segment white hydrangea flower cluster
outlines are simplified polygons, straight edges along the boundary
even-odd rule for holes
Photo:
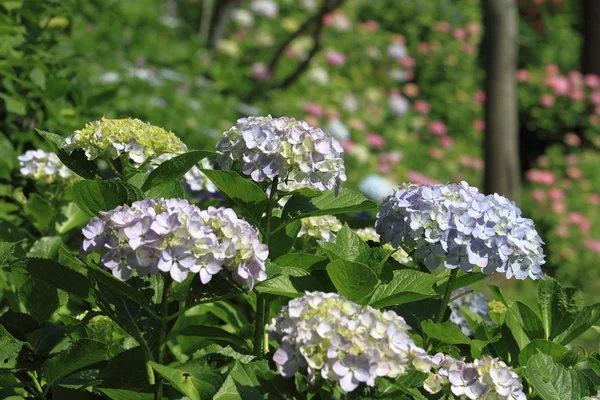
[[[230,169],[235,161],[240,163],[242,173],[250,176],[252,180],[259,182],[279,176],[281,180],[298,183],[304,187],[321,190],[338,189],[346,178],[343,156],[344,152],[340,144],[333,138],[320,129],[311,127],[305,122],[285,117],[275,118],[269,117],[250,117],[239,119],[234,127],[224,133],[216,148],[219,154],[217,161],[223,169]]]
[[[452,292],[451,299],[463,293],[468,292],[450,303],[449,306],[451,310],[450,321],[458,325],[462,332],[467,336],[471,336],[472,334],[464,314],[461,309],[462,306],[481,317],[484,322],[492,326],[493,323],[489,315],[490,311],[487,303],[491,300],[489,298],[485,293],[474,291],[469,288],[461,288]]]
[[[103,266],[111,270],[114,276],[122,280],[128,279],[135,270],[139,276],[156,274],[160,271],[169,272],[174,281],[181,282],[186,279],[190,272],[199,274],[202,282],[206,284],[224,267],[232,273],[233,279],[240,283],[246,282],[251,289],[256,281],[266,280],[265,261],[268,255],[268,247],[259,241],[259,231],[243,220],[238,218],[232,209],[210,207],[206,210],[202,210],[182,199],[146,199],[134,203],[130,206],[124,205],[107,212],[101,212],[100,217],[92,218],[83,231],[84,239],[82,249],[83,255],[99,249]]]
[[[143,164],[148,160],[165,153],[183,153],[187,151],[185,144],[171,132],[144,122],[138,119],[104,119],[88,123],[83,129],[75,131],[72,135],[65,139],[64,150],[69,153],[77,149],[83,149],[88,159],[93,160],[99,158],[117,159],[123,154],[127,154],[132,163],[137,167]]]
[[[355,232],[360,238],[366,242],[371,241],[378,243],[380,242],[380,236],[373,227],[367,227],[355,230]],[[388,243],[381,247],[392,250],[396,250],[391,256],[393,258],[397,261],[402,264],[409,264],[412,260],[411,258],[405,250],[401,248],[395,249]]]
[[[500,400],[523,400],[527,399],[518,375],[502,361],[485,355],[482,359],[476,359],[472,364],[439,353],[438,354],[419,358],[419,366],[421,371],[431,373],[422,385],[426,391],[432,394],[440,392],[445,386],[450,385],[450,390],[455,396],[475,400],[493,399]]]
[[[66,180],[74,177],[74,175],[62,162],[55,153],[39,150],[27,150],[24,154],[17,157],[21,167],[20,172],[25,176],[29,176],[38,181],[44,183],[51,183],[57,180]]]
[[[521,210],[510,200],[497,194],[485,196],[463,181],[461,184],[416,185],[404,184],[392,195],[387,197],[381,207],[376,224],[376,230],[382,237],[382,242],[397,247],[402,243],[412,246],[416,249],[415,256],[423,261],[428,268],[434,269],[443,263],[449,269],[459,268],[470,273],[476,265],[485,273],[503,272],[509,278],[525,279],[529,277],[536,280],[544,276],[540,266],[545,263],[542,247],[543,242],[535,229],[533,220],[521,217]]]
[[[300,368],[307,368],[310,381],[314,383],[318,373],[323,378],[339,382],[341,389],[347,392],[354,391],[362,382],[374,387],[376,377],[386,377],[395,378],[407,373],[415,359],[425,357],[425,351],[416,345],[407,333],[411,329],[402,317],[391,311],[379,311],[367,306],[362,307],[335,293],[307,292],[303,297],[292,300],[282,310],[267,329],[272,338],[280,341],[281,345],[274,354],[273,359],[278,365],[279,372],[285,377],[293,377]]]
[[[201,171],[197,166],[194,166],[182,177],[183,182],[188,189],[193,192],[202,192],[215,193],[219,190],[214,185]],[[179,154],[162,154],[153,160],[148,166],[148,171],[152,171],[162,163],[177,156]],[[205,158],[200,161],[201,169],[213,169],[212,163],[206,158]]]
[[[305,218],[301,220],[302,225],[297,237],[302,237],[306,235],[316,238],[318,240],[329,242],[335,242],[336,238],[336,234],[343,226],[339,220],[334,216],[327,215],[323,216],[318,216]]]

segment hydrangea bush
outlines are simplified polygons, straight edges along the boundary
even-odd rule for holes
[[[2,295],[6,300],[0,318],[0,392],[3,398],[71,398],[91,396],[113,399],[146,398],[264,398],[274,394],[283,399],[419,398],[500,399],[578,399],[594,396],[600,376],[600,355],[567,347],[600,319],[600,304],[585,306],[582,293],[544,276],[542,241],[531,219],[524,218],[513,202],[499,195],[485,196],[467,184],[402,184],[379,205],[358,192],[340,186],[347,176],[339,140],[306,122],[283,117],[247,117],[225,132],[214,150],[189,150],[174,134],[135,119],[93,122],[70,138],[39,131],[59,155],[37,151],[22,156],[22,177],[51,187],[52,198],[29,192],[23,210],[31,217],[31,238],[0,244]],[[533,306],[509,299],[496,285],[488,285],[489,296],[466,288],[496,272],[495,279],[528,279],[537,283],[539,300]],[[198,195],[197,189],[222,193],[219,198]],[[259,9],[274,12],[262,3]]]

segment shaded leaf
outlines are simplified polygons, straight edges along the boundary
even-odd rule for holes
[[[143,193],[136,187],[118,179],[104,181],[98,180],[86,180],[75,183],[71,189],[74,201],[81,210],[91,216],[97,216],[100,211],[108,211],[124,204],[130,204],[136,201],[144,199]]]
[[[69,348],[56,356],[46,361],[42,366],[43,374],[49,385],[53,385],[58,380],[88,366],[107,359],[108,350],[105,344],[95,341],[87,339],[83,339],[74,342]]]
[[[433,297],[437,295],[433,287],[437,279],[434,275],[428,274],[413,270],[401,270],[393,272],[393,278],[388,284],[380,284],[375,291],[368,304],[375,308],[381,308]]]
[[[216,153],[208,151],[195,150],[184,153],[166,161],[161,164],[150,173],[142,186],[142,190],[146,191],[166,183],[173,180],[178,180],[182,177],[201,160]]]
[[[525,370],[528,382],[537,392],[540,397],[544,400],[579,400],[587,396],[592,395],[594,387],[592,382],[579,370],[575,368],[566,368],[559,364],[555,363],[550,356],[543,354],[537,354],[530,357]]]

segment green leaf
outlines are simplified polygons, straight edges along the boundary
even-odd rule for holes
[[[469,272],[458,276],[455,281],[453,286],[453,290],[469,286],[485,279],[489,276],[482,273],[473,272]],[[437,288],[437,292],[441,295],[445,292],[448,282],[447,276],[444,275],[442,278],[442,282]]]
[[[575,368],[566,368],[559,364],[555,363],[550,356],[543,354],[538,354],[530,357],[526,367],[526,372],[527,380],[543,400],[579,400],[587,396],[591,396],[594,388],[593,383],[579,370]]]
[[[197,359],[193,359],[175,368],[164,366],[151,361],[150,363],[154,370],[164,378],[170,382],[172,386],[191,400],[211,399],[218,390],[222,384],[223,380],[219,373],[202,361]]]
[[[73,229],[77,229],[81,228],[89,221],[90,217],[85,213],[75,204],[75,203],[71,202],[62,208],[61,217],[61,221],[56,224],[56,230],[59,234],[63,234]]]
[[[292,196],[285,205],[282,215],[283,221],[289,221],[303,218],[311,216],[332,215],[349,212],[353,212],[373,209],[377,207],[377,203],[368,199],[360,193],[349,189],[344,189],[337,198],[333,190],[325,192],[319,197],[309,198],[302,196]]]
[[[26,205],[26,214],[30,217],[35,227],[41,232],[47,232],[55,214],[55,210],[51,203],[47,200],[36,193],[32,193],[29,198]]]
[[[323,263],[328,260],[323,257],[312,254],[299,252],[294,252],[283,255],[275,259],[274,263],[282,267],[292,267],[301,268],[309,271],[317,266],[321,263]]]
[[[522,366],[526,366],[530,358],[540,352],[549,356],[557,363],[561,363],[563,359],[565,359],[570,351],[568,348],[557,343],[541,339],[535,339],[522,349],[519,355],[519,364]]]
[[[269,255],[271,259],[273,259],[286,254],[290,251],[294,244],[301,229],[302,225],[301,221],[298,220],[286,225],[283,231],[276,234],[274,238],[270,240],[269,247]]]
[[[0,266],[7,262],[9,258],[13,253],[15,249],[15,247],[17,243],[13,242],[0,242]]]
[[[41,89],[45,91],[46,83],[46,78],[44,72],[38,67],[37,67],[32,70],[31,71],[29,75],[32,82]]]
[[[64,139],[62,136],[49,132],[44,131],[36,128],[36,131],[43,137],[66,167],[78,175],[85,179],[94,179],[99,176],[98,166],[93,161],[89,160],[85,154],[85,152],[79,149],[75,150],[69,154],[62,150],[64,143]]]
[[[172,180],[174,181],[169,181],[154,187],[146,192],[146,197],[151,198],[163,198],[167,199],[172,198],[183,198],[185,195],[185,190],[182,184],[176,180]]]
[[[43,374],[49,385],[53,385],[56,381],[88,366],[107,359],[108,350],[105,344],[92,340],[86,339],[82,339],[75,342],[66,350],[45,362],[42,367]]]
[[[21,353],[24,347],[30,349],[29,344],[20,341],[16,339],[0,324],[0,376],[7,374],[16,369],[19,363]]]
[[[255,286],[255,290],[260,293],[262,293],[293,298],[301,297],[304,293],[299,289],[295,287],[291,280],[289,276],[279,275],[278,276],[274,276],[266,280],[259,283]]]
[[[340,259],[330,262],[326,268],[328,274],[339,294],[346,297],[350,300],[361,304],[365,304],[365,298],[372,293],[378,282],[376,274],[367,266]]]
[[[539,339],[545,338],[544,328],[542,322],[537,314],[533,310],[523,303],[517,301],[513,306],[509,312],[514,314],[517,319],[522,326],[525,333],[530,340]]]
[[[346,223],[343,228],[336,233],[336,242],[320,242],[319,245],[330,255],[330,259],[335,260],[337,257],[348,261],[361,263],[361,256],[369,251],[369,247]]]
[[[30,258],[21,260],[14,264],[23,267],[29,275],[52,286],[84,299],[88,299],[91,285],[87,277],[80,273],[70,268],[48,259],[38,258]]]
[[[26,281],[22,284],[18,291],[19,298],[22,303],[29,314],[39,323],[47,321],[50,317],[58,308],[60,304],[57,289],[54,287],[40,280],[34,278]]]
[[[139,392],[147,392],[152,391],[153,387],[149,380],[145,352],[141,346],[137,346],[120,353],[108,360],[106,367],[102,368],[100,377],[103,381],[103,386],[113,388],[125,388]]]
[[[471,344],[471,339],[465,335],[457,325],[451,322],[446,322],[437,324],[430,320],[426,320],[421,323],[421,327],[423,331],[428,337],[439,341],[446,344]]]
[[[401,270],[393,272],[393,278],[388,284],[380,284],[375,291],[368,304],[375,308],[382,308],[402,304],[436,296],[436,293],[433,287],[437,279],[435,275],[425,273],[413,270]]]
[[[178,180],[182,177],[201,160],[216,153],[208,151],[195,150],[182,154],[164,162],[151,172],[142,187],[142,191],[147,191],[157,186],[173,180]]]
[[[141,393],[136,391],[121,389],[97,388],[97,390],[104,394],[108,398],[112,400],[154,400],[154,393]]]
[[[208,338],[216,343],[225,344],[225,345],[230,344],[235,346],[240,349],[249,349],[248,343],[240,336],[226,331],[217,327],[201,325],[191,325],[173,333],[178,335]]]
[[[109,181],[91,180],[86,180],[75,183],[72,188],[73,197],[75,202],[81,210],[91,216],[97,216],[100,211],[108,211],[113,209],[120,205],[133,203],[135,201],[142,200],[144,197],[143,193],[136,187],[118,179],[108,180]]]
[[[560,326],[565,328],[563,331],[561,328],[561,333],[557,334],[552,340],[563,345],[567,345],[586,331],[600,319],[600,302],[593,305],[584,307],[581,311],[568,320],[568,324],[561,324]]]
[[[203,169],[202,171],[212,182],[216,187],[233,201],[245,210],[253,219],[252,223],[256,225],[261,218],[266,206],[268,199],[264,191],[257,185],[249,180],[244,178],[235,172],[223,170],[213,170]]]
[[[27,257],[32,257],[47,258],[52,259],[57,257],[59,249],[62,243],[62,240],[60,236],[53,236],[49,237],[43,237],[36,241],[31,247],[27,254]]]
[[[256,361],[249,363],[243,363],[236,361],[230,374],[235,384],[237,391],[241,399],[255,400],[253,399],[260,400],[264,398],[261,388],[261,383],[257,375],[264,371],[268,371],[269,367],[265,360],[261,361]]]
[[[19,115],[26,115],[26,107],[25,103],[10,96],[6,94],[0,93],[0,97],[4,100],[6,111]]]

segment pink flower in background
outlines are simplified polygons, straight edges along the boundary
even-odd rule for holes
[[[485,121],[478,119],[473,122],[473,128],[478,131],[482,133],[485,129]]]
[[[323,117],[324,113],[324,109],[323,108],[320,104],[312,102],[309,102],[304,104],[303,109],[304,112],[313,116],[319,118]]]
[[[600,254],[600,240],[593,239],[589,239],[585,241],[585,246],[589,249],[597,253],[598,254]]]
[[[554,96],[547,94],[545,94],[540,97],[540,102],[542,106],[547,107],[551,107],[555,104],[555,100]]]
[[[311,115],[309,115],[305,117],[306,122],[311,126],[316,127],[320,127],[321,124],[320,123],[319,119]]]
[[[534,183],[538,183],[542,184],[546,186],[550,186],[554,184],[556,180],[555,176],[552,172],[543,170],[535,169],[529,169],[525,174],[525,178],[529,181]]]
[[[418,52],[423,54],[427,54],[431,50],[431,46],[426,42],[420,42],[418,46]]]
[[[452,137],[448,136],[442,136],[441,138],[440,136],[439,142],[440,146],[444,148],[448,148],[452,147],[454,143],[454,139]]]
[[[416,100],[413,106],[415,110],[419,113],[424,114],[428,114],[431,110],[431,106],[426,101],[420,100]]]
[[[566,207],[564,203],[560,202],[556,202],[552,204],[551,208],[553,212],[557,214],[561,214],[565,212],[566,211]]]
[[[379,29],[379,25],[377,21],[371,20],[367,20],[362,25],[365,30],[369,32],[375,32]]]
[[[459,163],[463,166],[467,167],[471,167],[472,165],[472,159],[470,156],[466,155],[461,155],[459,161]]]
[[[527,82],[529,79],[529,73],[527,70],[523,69],[519,69],[517,72],[517,80],[520,82]]]
[[[419,92],[419,88],[416,84],[412,83],[409,83],[405,85],[403,89],[404,90],[404,94],[408,97],[414,97],[418,96]]]
[[[441,160],[443,159],[445,154],[443,150],[439,148],[432,148],[431,150],[430,148],[429,154],[431,158],[437,160]]]
[[[400,65],[406,68],[413,68],[416,64],[416,62],[414,58],[409,56],[405,56],[407,57],[403,57],[399,62]]]
[[[346,57],[343,53],[335,51],[329,51],[326,56],[327,62],[332,65],[344,65],[346,62]]]
[[[568,177],[574,180],[580,180],[583,176],[583,175],[582,171],[578,168],[574,167],[570,167],[569,169],[568,167],[566,172]]]
[[[348,125],[349,127],[361,131],[366,129],[366,123],[363,121],[359,119],[355,118],[351,118],[350,120],[349,118]]]
[[[558,66],[554,64],[548,64],[545,69],[548,76],[554,76],[559,74],[560,72],[560,71]]]
[[[564,238],[568,237],[569,231],[567,227],[563,225],[557,228],[556,231],[557,236]]]
[[[581,144],[581,138],[577,135],[574,133],[569,133],[565,135],[565,143],[573,147],[579,147]]]
[[[592,125],[596,126],[600,125],[600,116],[598,115],[593,115],[589,116],[589,121]]]
[[[439,31],[440,32],[449,32],[450,30],[450,23],[447,21],[439,21],[435,26],[435,30]]]
[[[532,200],[538,203],[544,202],[546,199],[546,194],[543,190],[537,189],[531,192],[530,196]]]
[[[426,176],[423,174],[417,171],[408,171],[406,175],[407,180],[414,183],[422,185],[435,184],[439,183],[439,181],[438,181]]]
[[[574,85],[579,86],[584,84],[584,78],[583,74],[579,71],[575,70],[568,72],[568,77],[569,79]]]
[[[550,159],[546,156],[539,156],[537,160],[535,161],[542,167],[549,167],[550,163]]]
[[[574,88],[569,92],[569,96],[572,100],[577,101],[582,101],[585,99],[585,95],[584,91],[580,88]]]
[[[588,235],[592,226],[592,222],[590,218],[584,217],[584,218],[579,224],[579,229],[582,235]]]
[[[267,80],[271,78],[271,72],[265,63],[254,63],[252,66],[252,72],[254,77],[258,80]]]
[[[380,153],[378,159],[378,167],[381,173],[386,173],[391,172],[394,166],[398,164],[402,159],[402,153],[395,151],[387,153]]]
[[[475,45],[471,43],[465,43],[463,46],[463,52],[465,52],[467,54],[471,54],[475,53],[476,49]]]
[[[567,223],[570,224],[580,224],[585,218],[581,213],[577,212],[570,212],[567,217]]]
[[[485,163],[483,159],[475,158],[472,162],[472,167],[476,170],[483,170],[485,166]]]
[[[385,141],[383,137],[377,133],[368,133],[365,138],[367,142],[372,148],[376,149],[380,149],[384,147],[385,145]]]
[[[565,193],[562,189],[554,187],[548,190],[548,196],[551,200],[555,201],[559,201],[565,199]]]
[[[568,93],[571,86],[568,79],[563,76],[553,76],[546,78],[545,82],[549,87],[553,89],[556,94],[560,96],[566,95]]]
[[[341,145],[345,152],[349,153],[353,150],[356,145],[356,144],[354,141],[350,140],[343,140],[341,141],[340,142],[340,146]]]
[[[476,37],[480,35],[481,31],[481,26],[478,24],[473,22],[468,22],[465,28],[468,34]]]
[[[591,204],[596,205],[600,205],[600,194],[595,193],[591,193],[588,197],[588,202]]]
[[[584,79],[586,87],[587,86],[593,89],[600,87],[600,78],[598,75],[594,74],[587,74]]]
[[[447,127],[442,121],[436,120],[434,121],[433,121],[429,124],[429,128],[430,132],[434,134],[439,136],[443,136],[447,134]]]
[[[595,105],[598,106],[600,105],[600,91],[594,90],[596,91],[591,92],[589,96],[590,102]]]
[[[466,36],[466,32],[464,29],[460,28],[457,28],[453,30],[452,35],[454,39],[459,40],[464,40]]]
[[[481,104],[485,102],[486,98],[486,95],[484,91],[480,90],[479,90],[475,92],[474,98],[476,102]]]

